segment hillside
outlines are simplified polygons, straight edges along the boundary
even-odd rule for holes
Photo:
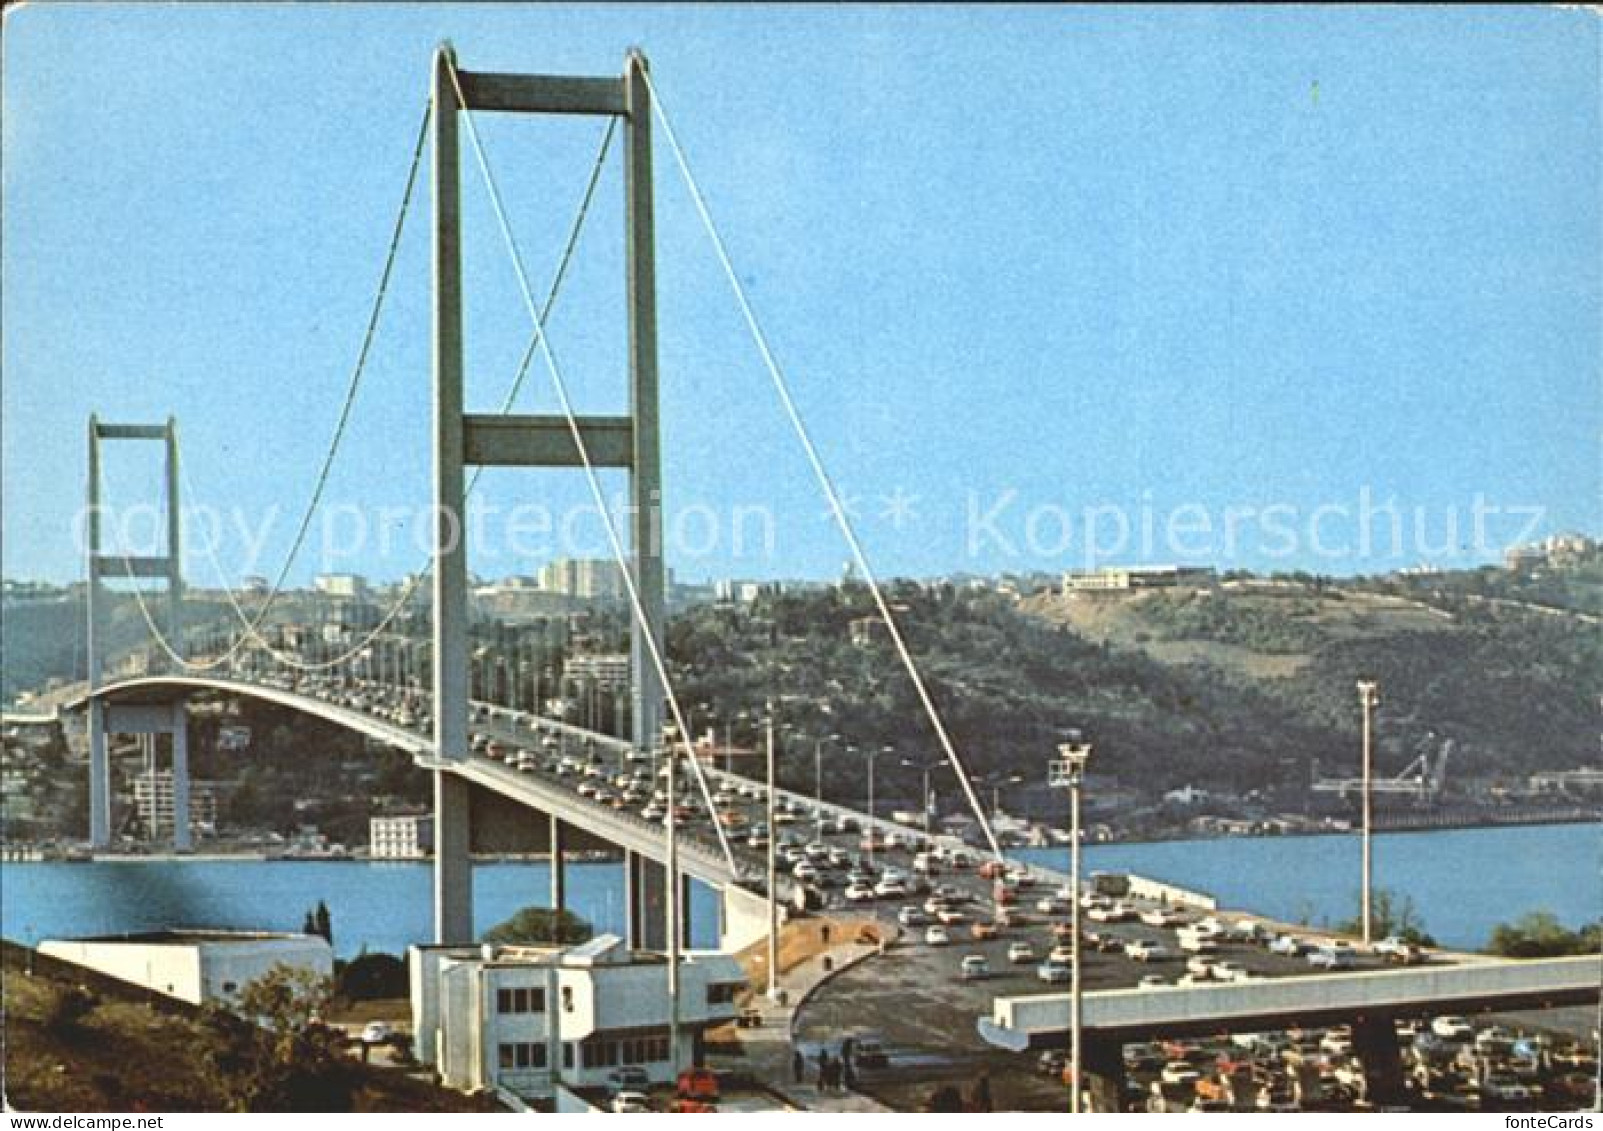
[[[1401,597],[1326,584],[1087,598],[1040,595],[1018,603],[993,592],[901,586],[896,593],[902,622],[958,743],[980,773],[1035,781],[1067,727],[1082,727],[1101,751],[1099,770],[1144,795],[1189,783],[1237,791],[1287,789],[1299,794],[1316,760],[1327,768],[1354,762],[1358,743],[1357,679],[1378,678],[1386,698],[1378,727],[1377,766],[1381,773],[1399,771],[1428,733],[1455,740],[1452,787],[1480,788],[1488,778],[1515,779],[1537,769],[1574,767],[1594,754],[1597,718],[1592,685],[1603,660],[1603,641],[1588,624],[1494,606],[1444,612]],[[883,632],[854,645],[850,623],[872,611],[865,591],[849,589],[766,597],[747,609],[712,606],[691,610],[673,626],[671,651],[682,669],[682,697],[725,717],[778,697],[785,721],[809,736],[840,732],[862,749],[892,743],[897,753],[877,766],[882,795],[917,796],[917,773],[900,762],[933,760],[936,744]],[[845,791],[861,789],[867,766],[827,753],[826,781]],[[811,759],[794,759],[784,771],[790,784],[811,788]]]
[[[10,942],[0,944],[5,1025],[3,1078],[5,1102],[19,1111],[143,1112],[240,1110],[235,1090],[250,1077],[240,1062],[257,1032],[225,1016],[157,995],[77,966],[35,955],[30,964],[26,950]],[[481,1101],[427,1084],[396,1071],[372,1069],[341,1057],[337,1062],[303,1064],[282,1090],[285,1103],[256,1109],[389,1112],[462,1112],[496,1110]]]

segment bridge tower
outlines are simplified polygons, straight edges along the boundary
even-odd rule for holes
[[[95,849],[109,846],[111,834],[111,786],[107,733],[172,734],[173,819],[173,848],[186,852],[191,846],[186,710],[182,699],[160,707],[108,707],[97,695],[103,681],[105,580],[126,580],[135,585],[152,579],[165,582],[166,636],[175,649],[181,647],[182,613],[181,536],[177,426],[172,416],[163,424],[112,424],[91,415],[88,425],[87,570],[87,640],[88,724],[90,748],[90,842]],[[159,441],[165,450],[164,502],[166,533],[164,553],[138,556],[103,553],[101,442],[108,440]]]
[[[446,763],[468,757],[467,562],[462,508],[466,466],[579,467],[584,464],[565,416],[469,414],[463,404],[463,323],[458,115],[463,111],[608,116],[623,119],[626,267],[630,411],[625,415],[581,417],[576,421],[585,449],[596,468],[626,468],[630,474],[630,570],[645,617],[634,620],[632,643],[632,741],[641,749],[659,741],[664,691],[646,645],[648,631],[661,641],[665,600],[662,540],[650,100],[644,55],[631,50],[620,78],[478,73],[457,69],[453,48],[444,44],[436,51],[432,84],[433,178],[434,593],[434,733],[437,758]],[[440,944],[473,940],[469,786],[459,776],[435,770],[435,935]]]

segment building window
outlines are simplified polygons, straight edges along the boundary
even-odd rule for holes
[[[561,989],[562,1003],[564,1012],[574,1012],[574,998],[572,986],[563,986]]]
[[[563,1068],[567,1070],[573,1070],[575,1057],[574,1050],[575,1046],[573,1042],[565,1042],[562,1047],[562,1052]]]
[[[544,989],[533,987],[504,987],[497,990],[497,1012],[503,1014],[516,1014],[543,1013],[545,1009]]]
[[[619,1047],[620,1064],[644,1064],[656,1062],[666,1062],[669,1058],[669,1042],[666,1035],[653,1035],[627,1038],[621,1041]]]
[[[531,1043],[501,1043],[498,1048],[500,1068],[504,1070],[535,1069],[542,1069],[546,1067],[547,1050],[545,1044]]]
[[[226,994],[231,994],[236,992],[238,988],[238,984],[233,981],[226,981],[222,983],[222,991]]]
[[[727,1004],[733,1002],[739,985],[732,983],[715,983],[707,986],[707,1000],[709,1004]]]

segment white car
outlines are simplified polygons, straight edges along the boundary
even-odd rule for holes
[[[963,956],[960,969],[962,979],[966,981],[975,980],[981,980],[989,977],[991,972],[988,960],[983,954],[972,954]]]
[[[1229,961],[1222,961],[1213,966],[1212,977],[1216,980],[1227,982],[1242,982],[1251,980],[1251,974],[1245,967],[1238,963]]]
[[[1183,916],[1171,910],[1164,908],[1153,908],[1141,913],[1139,917],[1141,922],[1154,927],[1165,928],[1177,926],[1184,922]]]
[[[810,862],[804,859],[796,863],[792,869],[793,877],[800,881],[815,881],[818,877],[818,869]]]
[[[1444,1040],[1468,1042],[1474,1038],[1474,1030],[1465,1017],[1454,1015],[1445,1015],[1433,1019],[1430,1026],[1433,1033]]]
[[[936,913],[936,917],[941,924],[949,926],[960,924],[966,921],[966,916],[962,911],[951,907],[942,907]]]
[[[1053,896],[1047,896],[1038,900],[1035,906],[1037,911],[1043,914],[1050,915],[1067,914],[1072,910],[1072,906],[1066,901]]]
[[[875,897],[875,890],[866,884],[854,883],[845,888],[844,897],[850,902],[863,902],[872,901]]]
[[[1217,960],[1206,956],[1198,955],[1189,959],[1186,964],[1187,972],[1199,979],[1211,978],[1218,964]]]
[[[643,1113],[651,1111],[647,1095],[637,1091],[622,1091],[611,1100],[611,1111],[615,1113]]]
[[[371,1045],[382,1044],[392,1039],[394,1033],[389,1025],[381,1021],[371,1021],[363,1028],[360,1039],[363,1044]]]
[[[877,896],[885,898],[903,898],[908,894],[904,883],[884,877],[876,884],[874,890]]]
[[[943,946],[950,944],[950,936],[946,929],[939,925],[932,925],[926,929],[924,936],[925,944],[933,946]]]
[[[1057,961],[1050,959],[1038,965],[1036,969],[1036,975],[1039,981],[1049,984],[1066,984],[1072,980],[1072,968],[1069,963]]]
[[[1272,953],[1287,957],[1299,957],[1305,949],[1305,944],[1299,939],[1289,934],[1281,934],[1268,944],[1268,950]]]
[[[1007,951],[1007,958],[1010,963],[1019,964],[1027,964],[1036,961],[1036,955],[1030,943],[1023,941],[1017,941],[1010,944]]]
[[[1125,956],[1135,961],[1146,962],[1163,960],[1170,957],[1170,953],[1164,946],[1149,940],[1139,939],[1127,943],[1124,948]]]
[[[1155,988],[1164,987],[1169,984],[1165,978],[1159,975],[1145,975],[1138,981],[1138,988]]]

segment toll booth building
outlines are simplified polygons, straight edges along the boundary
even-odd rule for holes
[[[672,1060],[669,1055],[670,1010],[666,957],[660,953],[631,951],[618,936],[605,935],[571,948],[516,946],[413,946],[409,952],[415,1057],[437,1069],[444,1084],[465,1091],[504,1089],[530,1101],[553,1098],[559,1085],[567,1090],[606,1086],[609,1073],[623,1064],[642,1067],[654,1083],[671,1083]],[[704,1030],[735,1019],[735,994],[747,984],[744,972],[730,955],[692,951],[683,956],[680,971],[680,1066],[702,1063]]]

